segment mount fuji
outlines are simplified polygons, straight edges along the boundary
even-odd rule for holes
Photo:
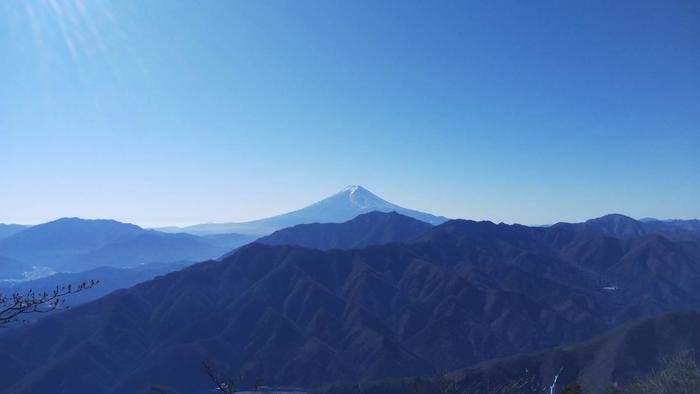
[[[267,218],[247,222],[202,224],[186,227],[178,227],[160,228],[159,231],[172,232],[183,232],[200,235],[231,233],[258,235],[266,235],[280,229],[300,224],[319,223],[341,223],[354,218],[358,215],[374,211],[387,212],[394,212],[435,225],[440,224],[448,220],[444,217],[405,208],[389,202],[381,198],[359,185],[351,185],[331,196],[299,210]]]

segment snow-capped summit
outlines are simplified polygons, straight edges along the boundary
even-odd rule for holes
[[[346,208],[361,210],[372,209],[370,210],[389,211],[394,210],[399,207],[386,201],[375,195],[360,185],[351,185],[344,188],[337,193],[306,208],[310,208],[319,205],[337,204],[344,205],[348,205]],[[344,207],[338,207],[342,209]]]
[[[339,192],[327,198],[295,212],[293,214],[302,214],[306,216],[317,218],[319,222],[323,221],[330,222],[340,222],[351,219],[360,214],[372,211],[381,211],[386,212],[404,209],[380,198],[361,186],[357,185],[352,185],[346,187]],[[328,220],[322,220],[325,216]]]
[[[360,185],[350,185],[329,197],[301,209],[280,215],[248,222],[238,223],[206,224],[177,229],[176,231],[188,232],[196,234],[209,234],[233,232],[239,233],[264,235],[283,228],[299,224],[316,223],[339,223],[352,219],[361,214],[374,211],[387,212],[393,211],[432,224],[439,224],[447,220],[447,218],[405,208],[389,202],[379,197]]]
[[[346,187],[339,193],[348,192],[351,194],[352,194],[359,189],[366,191],[362,186],[358,185],[350,185]]]

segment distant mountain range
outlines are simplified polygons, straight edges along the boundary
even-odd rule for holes
[[[263,219],[238,223],[203,224],[180,228],[174,227],[156,229],[167,232],[184,232],[198,235],[224,233],[252,234],[260,236],[269,234],[277,230],[301,224],[318,223],[340,223],[352,219],[361,214],[374,211],[385,212],[395,212],[434,225],[445,222],[447,218],[405,208],[386,201],[377,196],[361,186],[353,185],[345,188],[336,194],[304,208],[288,213]]]
[[[38,265],[57,266],[59,261],[98,249],[112,243],[123,242],[146,231],[135,225],[122,223],[112,220],[87,220],[75,218],[63,218],[54,221],[38,225],[17,233],[10,237],[0,241],[0,254],[12,258]]]
[[[0,280],[0,294],[23,293],[31,289],[38,291],[51,291],[58,285],[75,284],[99,279],[99,285],[90,290],[69,298],[66,303],[73,306],[99,298],[115,290],[129,287],[161,275],[183,268],[192,263],[192,249],[189,242],[193,239],[202,239],[225,250],[251,241],[251,237],[238,234],[226,234],[197,237],[187,234],[166,234],[153,231],[147,231],[121,242],[109,244],[77,259],[85,264],[85,270],[72,273],[60,273],[31,280]],[[341,248],[345,249],[400,241],[414,238],[434,227],[426,223],[394,213],[371,212],[344,223],[299,225],[256,240],[261,243],[298,245],[320,249]],[[0,278],[15,278],[31,269],[24,264],[7,258],[0,258]],[[124,261],[144,261],[148,260],[165,261],[170,263],[142,263],[118,269]],[[90,268],[96,261],[105,266]],[[34,318],[40,318],[46,315],[38,315]],[[88,221],[87,226],[94,225]]]
[[[200,263],[104,297],[0,336],[0,357],[5,367],[0,378],[0,389],[9,392],[55,392],[59,393],[134,392],[159,383],[187,393],[209,392],[212,386],[201,372],[199,363],[207,358],[227,371],[237,371],[250,381],[261,376],[266,384],[311,387],[332,383],[422,375],[438,370],[455,370],[487,360],[539,350],[592,337],[626,321],[675,310],[700,308],[700,243],[693,240],[673,240],[660,233],[631,235],[626,218],[613,215],[589,223],[538,227],[455,220],[430,228],[413,239],[356,249],[315,250],[296,246],[247,245],[223,260]],[[323,225],[327,232],[306,226],[286,232],[282,244],[292,240],[322,247],[335,245],[350,225]],[[393,214],[362,217],[375,223],[358,229],[377,228]],[[690,333],[677,329],[678,344]]]
[[[37,267],[47,267],[51,270],[62,272],[76,272],[104,266],[119,267],[131,267],[154,262],[166,263],[186,260],[194,262],[218,257],[234,248],[251,241],[254,237],[238,235],[222,235],[214,237],[200,237],[188,234],[170,234],[144,229],[135,225],[109,220],[88,220],[76,218],[64,218],[24,229],[0,241],[0,271],[3,275],[0,279],[22,279],[21,274]]]
[[[625,238],[638,237],[654,234],[662,235],[673,240],[700,240],[700,220],[695,219],[689,220],[661,220],[646,218],[642,220],[636,220],[630,217],[619,214],[611,214],[598,218],[589,220],[582,223],[558,223],[553,226],[560,227],[573,227],[580,231],[587,231],[593,233]]]
[[[6,224],[0,223],[0,240],[4,239],[30,227],[30,226],[14,224]]]

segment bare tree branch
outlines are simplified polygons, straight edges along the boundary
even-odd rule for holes
[[[76,286],[70,285],[62,286],[58,286],[52,291],[35,292],[32,288],[25,293],[15,292],[10,295],[0,295],[0,328],[5,327],[12,322],[19,321],[22,315],[37,313],[45,313],[61,309],[66,309],[70,306],[65,306],[65,297],[74,294],[84,291],[93,287],[99,283],[96,279],[90,281],[81,283]]]

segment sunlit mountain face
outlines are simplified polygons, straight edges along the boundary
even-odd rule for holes
[[[402,207],[384,200],[363,187],[358,185],[350,185],[329,197],[303,208],[295,211],[280,215],[248,222],[238,223],[204,224],[181,228],[163,228],[158,230],[170,232],[186,232],[194,234],[213,234],[230,232],[248,234],[265,235],[280,229],[298,224],[319,223],[339,223],[352,219],[358,215],[374,211],[383,212],[396,212],[422,221],[431,224],[439,224],[447,220],[447,218]]]

